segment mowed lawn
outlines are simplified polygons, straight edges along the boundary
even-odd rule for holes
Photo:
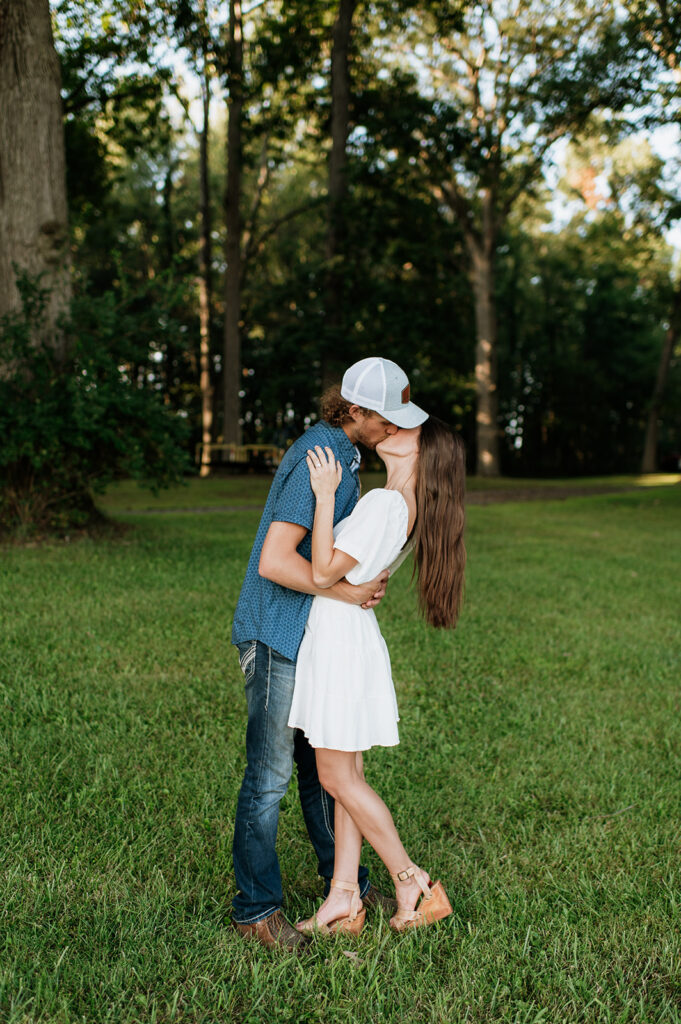
[[[357,942],[319,939],[302,959],[245,945],[230,927],[232,825],[244,758],[245,699],[236,656],[229,643],[231,617],[258,519],[257,508],[120,516],[130,528],[119,539],[9,548],[0,551],[0,700],[2,710],[0,796],[0,1021],[35,1022],[319,1022],[675,1022],[681,1018],[681,486],[561,501],[470,507],[468,521],[469,564],[465,610],[455,633],[433,632],[419,620],[407,566],[396,574],[378,614],[391,652],[401,714],[401,746],[367,755],[368,776],[388,801],[413,859],[444,880],[456,912],[439,926],[396,937],[374,916]],[[320,891],[293,784],[282,808],[279,845],[290,919],[310,913]],[[390,881],[369,850],[376,881],[388,891]],[[240,504],[258,504],[255,491]]]

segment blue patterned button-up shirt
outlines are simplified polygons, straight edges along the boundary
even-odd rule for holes
[[[232,644],[259,640],[290,660],[296,659],[313,597],[284,587],[258,575],[258,567],[263,544],[270,525],[274,521],[289,522],[304,526],[308,531],[296,550],[306,559],[311,560],[311,534],[315,509],[315,497],[311,488],[306,456],[307,450],[317,445],[331,447],[337,460],[342,463],[343,473],[335,498],[334,525],[351,513],[359,498],[359,452],[341,428],[335,428],[321,420],[298,438],[286,453],[275,475],[256,536],[233,620]]]

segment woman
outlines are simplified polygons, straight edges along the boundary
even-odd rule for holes
[[[402,844],[387,806],[363,778],[362,751],[373,746],[398,744],[397,709],[388,653],[373,612],[318,596],[313,601],[297,661],[295,691],[288,725],[302,729],[314,748],[321,785],[335,798],[335,863],[331,891],[313,918],[296,925],[303,932],[360,931],[365,918],[356,878],[363,836],[374,847],[395,880],[398,909],[390,923],[396,931],[435,922],[452,912],[442,883],[432,883],[427,873],[414,864]],[[437,627],[454,627],[461,603],[465,560],[463,537],[465,461],[463,443],[444,423],[431,417],[418,428],[398,430],[375,447],[387,469],[386,487],[366,493],[349,516],[333,529],[334,496],[343,472],[330,449],[309,451],[307,459],[316,506],[312,537],[312,570],[315,585],[326,589],[345,576],[352,584],[367,580],[388,565],[393,571],[413,547],[421,607],[428,622]]]

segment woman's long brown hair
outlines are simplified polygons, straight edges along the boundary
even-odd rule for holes
[[[466,554],[464,539],[465,452],[463,442],[441,420],[431,417],[421,426],[416,491],[417,517],[414,529],[414,570],[418,575],[419,601],[426,620],[435,627],[453,628],[456,624],[462,601]]]

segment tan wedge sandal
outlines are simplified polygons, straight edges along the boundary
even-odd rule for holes
[[[429,925],[448,916],[452,913],[452,908],[441,881],[432,882],[426,873],[414,864],[408,868],[392,875],[395,884],[408,881],[412,877],[416,880],[422,890],[422,894],[417,905],[413,910],[399,909],[389,922],[392,929],[401,932],[414,927]]]
[[[366,911],[363,907],[358,884],[332,879],[331,887],[352,893],[350,912],[347,916],[336,919],[327,924],[318,922],[316,915],[309,919],[297,923],[296,928],[304,934],[309,935],[317,934],[324,935],[332,935],[340,932],[355,935],[359,934],[364,924],[366,916]]]

